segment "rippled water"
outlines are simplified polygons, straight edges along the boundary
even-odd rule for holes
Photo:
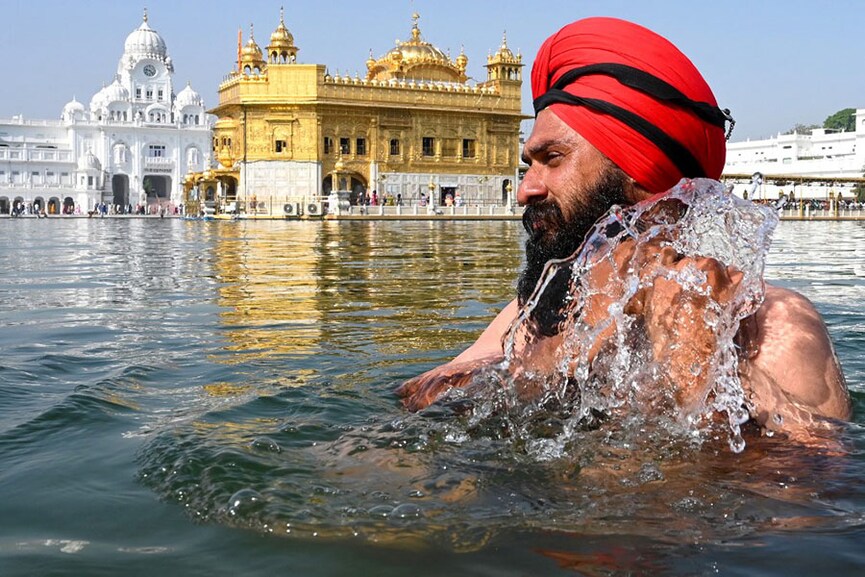
[[[466,346],[510,298],[521,257],[522,227],[516,222],[363,222],[341,223],[47,219],[0,221],[0,525],[0,573],[7,575],[179,574],[424,575],[628,574],[723,575],[859,574],[864,566],[865,493],[859,480],[865,476],[864,313],[865,229],[858,223],[781,223],[767,270],[768,277],[813,299],[827,320],[856,402],[854,421],[840,432],[847,452],[837,456],[756,438],[737,456],[723,444],[698,449],[620,426],[588,431],[570,458],[539,462],[489,425],[485,430],[460,430],[459,418],[445,412],[404,413],[392,392],[396,384],[452,357]]]

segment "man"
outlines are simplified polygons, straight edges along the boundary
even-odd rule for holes
[[[536,119],[530,138],[524,144],[523,159],[530,166],[518,190],[518,201],[525,206],[524,224],[529,235],[526,246],[527,263],[518,283],[517,298],[503,309],[474,344],[451,362],[404,383],[398,391],[408,409],[422,409],[451,387],[466,385],[475,370],[503,358],[503,337],[534,290],[548,260],[568,257],[579,247],[593,223],[613,205],[627,206],[666,192],[683,177],[719,179],[725,163],[725,122],[733,123],[728,112],[719,109],[712,91],[689,59],[667,40],[638,25],[613,18],[588,18],[565,26],[544,43],[532,68],[532,82]],[[826,419],[849,419],[850,402],[844,379],[821,316],[807,299],[792,291],[767,285],[764,301],[755,314],[742,322],[752,353],[739,359],[739,376],[750,403],[750,418],[763,429],[805,438],[811,428]],[[672,349],[711,353],[711,344],[673,343],[675,319],[668,313],[681,297],[681,289],[673,283],[654,282],[627,309],[646,325],[656,356]],[[619,263],[643,268],[650,258],[668,260],[673,267],[689,263],[708,274],[710,293],[721,302],[742,277],[716,261],[704,258],[685,259],[659,249],[637,262],[622,254]],[[553,329],[546,347],[524,352],[523,365],[543,365],[558,344]],[[538,323],[543,333],[544,311],[535,306]],[[688,398],[686,375],[681,378],[682,399]]]

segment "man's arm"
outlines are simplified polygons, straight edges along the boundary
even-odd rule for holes
[[[519,311],[519,307],[516,298],[502,309],[474,343],[452,360],[449,364],[456,363],[468,362],[492,356],[501,356],[503,353],[502,340],[511,323],[515,320]]]
[[[770,430],[790,432],[806,427],[822,417],[848,420],[851,414],[850,398],[842,372],[823,320],[810,301],[796,292],[767,285],[764,303],[756,314],[758,354],[741,364],[744,385],[753,395],[757,422]]]
[[[462,387],[468,385],[474,372],[481,367],[500,360],[503,356],[502,340],[509,327],[518,314],[519,308],[516,299],[508,304],[495,318],[472,345],[449,362],[424,373],[405,382],[397,388],[396,393],[403,398],[403,404],[411,410],[420,410],[433,403],[440,394],[452,387]]]

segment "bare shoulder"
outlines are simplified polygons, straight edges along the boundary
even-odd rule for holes
[[[771,415],[782,415],[797,421],[808,420],[813,416],[846,419],[850,417],[850,400],[845,381],[823,319],[812,303],[805,296],[790,290],[767,285],[764,303],[756,314],[758,353],[750,362],[743,374],[757,401],[757,411],[765,420]]]

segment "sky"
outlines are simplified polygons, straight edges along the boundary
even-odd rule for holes
[[[177,93],[189,82],[211,108],[217,104],[217,86],[236,63],[237,29],[242,28],[245,43],[252,23],[257,42],[264,49],[279,21],[280,6],[285,5],[285,22],[299,48],[298,63],[325,64],[331,73],[364,74],[370,50],[376,58],[410,35],[412,13],[417,12],[423,38],[456,57],[462,46],[469,59],[467,75],[484,80],[486,56],[497,49],[506,32],[508,47],[524,56],[523,110],[531,115],[530,70],[536,52],[544,39],[569,22],[587,16],[613,16],[628,19],[652,29],[671,40],[695,63],[711,86],[722,108],[730,108],[737,123],[731,141],[768,138],[799,124],[822,124],[824,119],[842,108],[865,108],[865,36],[860,29],[865,17],[865,0],[806,1],[802,0],[543,0],[424,0],[342,1],[213,0],[0,0],[0,118],[58,119],[64,105],[74,97],[86,105],[97,91],[113,80],[126,37],[141,24],[144,7],[148,10],[149,25],[163,37],[175,67],[174,86]]]

